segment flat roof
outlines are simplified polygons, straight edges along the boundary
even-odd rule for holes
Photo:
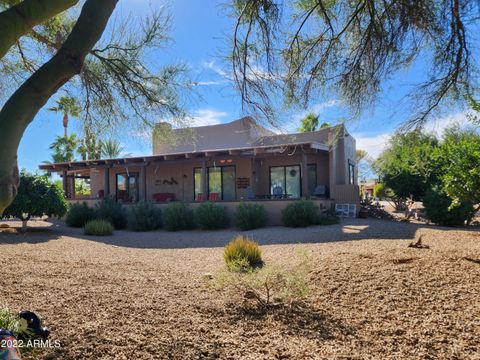
[[[207,158],[222,155],[231,155],[250,156],[260,154],[269,153],[284,152],[286,148],[296,147],[300,146],[316,150],[325,151],[329,151],[329,146],[315,141],[291,142],[281,144],[258,145],[247,147],[205,150],[197,151],[172,153],[120,158],[91,160],[77,161],[49,164],[43,164],[39,165],[39,169],[51,172],[57,172],[90,168],[99,166],[122,165],[133,165],[143,163],[187,159],[194,159],[202,156]]]

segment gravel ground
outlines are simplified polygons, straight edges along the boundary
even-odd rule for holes
[[[268,228],[249,232],[262,246],[264,260],[268,264],[287,265],[294,261],[300,249],[308,251],[311,260],[310,291],[301,306],[260,311],[245,311],[240,301],[225,291],[213,290],[205,286],[202,275],[206,273],[218,274],[224,267],[222,256],[223,247],[237,232],[232,230],[212,232],[203,231],[134,233],[119,230],[112,238],[85,237],[81,230],[65,228],[61,223],[32,222],[34,226],[49,226],[27,234],[0,233],[1,266],[4,275],[0,280],[0,304],[14,310],[29,309],[39,312],[51,330],[51,339],[61,341],[59,349],[43,349],[27,354],[26,358],[75,359],[289,359],[341,359],[480,359],[480,263],[473,261],[480,257],[480,234],[478,230],[450,229],[384,221],[355,219],[336,225],[303,229]],[[431,249],[411,249],[407,245],[421,234]]]

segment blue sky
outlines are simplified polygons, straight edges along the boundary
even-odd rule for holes
[[[160,50],[153,55],[165,63],[179,61],[187,64],[194,79],[201,84],[195,88],[200,98],[190,104],[189,110],[193,117],[193,123],[199,125],[222,123],[237,119],[243,115],[239,99],[225,75],[230,71],[220,58],[226,51],[224,36],[231,31],[233,24],[231,19],[227,17],[221,1],[212,0],[202,1],[180,0],[175,1],[121,0],[114,15],[120,17],[145,15],[153,8],[167,5],[172,17],[172,28],[170,33],[173,43],[169,48]],[[429,67],[421,62],[411,69],[398,74],[386,84],[379,103],[373,109],[366,111],[359,119],[347,121],[347,127],[357,140],[357,148],[365,149],[372,156],[376,156],[383,148],[389,136],[408,115],[409,103],[403,99],[411,86]],[[41,162],[51,158],[49,147],[57,135],[63,135],[62,115],[42,110],[27,130],[19,148],[19,166],[35,172]],[[321,121],[335,123],[347,113],[341,102],[335,98],[325,97],[312,102],[309,107],[284,117],[283,128],[287,130],[293,130],[299,126],[299,119],[311,111],[320,113]],[[138,155],[151,153],[151,144],[146,140],[141,140],[133,134],[127,134],[122,140],[126,153]],[[439,132],[454,120],[462,120],[464,115],[459,109],[450,109],[427,127]],[[78,125],[78,121],[73,120],[69,128],[72,133]]]

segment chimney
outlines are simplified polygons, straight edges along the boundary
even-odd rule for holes
[[[153,131],[152,138],[152,155],[158,154],[164,152],[166,144],[166,139],[171,139],[172,129],[172,125],[168,122],[160,122],[155,124]]]

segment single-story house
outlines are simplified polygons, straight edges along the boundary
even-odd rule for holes
[[[262,202],[265,206],[272,225],[280,222],[280,213],[287,203],[303,198],[312,198],[323,210],[337,203],[359,204],[359,189],[357,183],[356,152],[355,140],[342,125],[334,126],[307,133],[276,134],[261,126],[252,117],[245,117],[238,120],[223,124],[179,129],[172,128],[169,123],[160,123],[155,126],[152,142],[153,148],[152,155],[39,165],[41,170],[58,173],[62,176],[65,195],[70,202],[85,201],[92,205],[108,195],[114,196],[117,201],[127,205],[142,200],[153,201],[161,207],[172,201],[183,201],[194,205],[206,200],[222,202],[232,212],[240,201]],[[86,179],[90,186],[90,195],[75,195],[75,179]]]

